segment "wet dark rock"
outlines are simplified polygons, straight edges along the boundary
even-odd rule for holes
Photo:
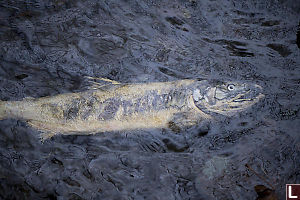
[[[179,25],[179,26],[184,24],[184,21],[183,21],[177,17],[173,16],[175,17],[166,17],[166,20],[173,25]]]
[[[80,186],[80,184],[76,181],[71,178],[71,177],[67,177],[63,179],[64,182],[71,186],[81,187]]]
[[[198,132],[198,136],[202,137],[203,136],[207,135],[209,131],[208,129],[200,129]]]
[[[20,80],[24,79],[25,78],[29,76],[26,74],[19,74],[21,75],[17,75],[14,77]]]
[[[299,49],[300,49],[300,21],[298,27],[298,28],[296,36],[296,43]]]
[[[238,41],[226,40],[216,40],[214,41],[208,38],[204,38],[204,40],[208,42],[217,44],[221,45],[226,48],[230,51],[230,55],[232,56],[249,57],[253,57],[254,55],[254,53],[250,52],[249,53],[247,48],[246,50],[247,43],[242,42]]]
[[[186,146],[182,146],[181,144],[181,146],[175,143],[169,139],[167,138],[166,138],[162,140],[165,144],[167,148],[169,151],[178,152],[182,152],[188,149],[188,147]]]
[[[58,158],[55,158],[51,159],[51,162],[58,165],[63,166],[63,162],[57,159]]]
[[[291,54],[292,53],[287,46],[280,44],[276,44],[272,43],[274,44],[269,44],[266,46],[278,52],[281,56],[285,57]]]
[[[179,124],[189,118],[183,114],[175,116],[167,129],[140,130],[98,133],[91,135],[57,135],[41,144],[38,137],[40,132],[19,119],[0,120],[0,199],[188,199],[272,199],[275,190],[278,199],[285,199],[285,183],[299,183],[299,128],[300,121],[299,108],[300,88],[299,65],[300,32],[296,30],[300,7],[293,1],[252,0],[246,1],[227,1],[195,0],[177,1],[141,0],[121,1],[117,0],[105,1],[88,0],[84,1],[70,0],[1,0],[0,5],[0,101],[21,100],[26,97],[36,98],[68,93],[85,91],[92,86],[85,77],[104,77],[124,83],[171,81],[187,78],[196,79],[238,80],[256,83],[262,86],[265,98],[245,111],[229,116],[216,115],[209,119],[201,119],[198,125],[184,129]],[[274,182],[274,190],[266,187],[253,189],[258,183],[258,178],[243,166],[248,163],[260,174],[266,174]],[[86,120],[93,108],[89,105],[84,112],[80,112],[77,105],[83,100],[77,99],[72,107],[65,112],[65,121],[79,117]],[[120,103],[111,99],[100,117],[107,119],[112,118]],[[45,105],[55,115],[59,109],[57,104]],[[146,104],[142,109],[149,109]]]
[[[71,199],[76,200],[84,200],[84,198],[80,197],[81,196],[75,193],[71,193],[67,196]]]
[[[160,49],[156,55],[156,57],[157,61],[162,62],[167,62],[168,60],[168,53],[172,50],[168,49],[162,49],[161,51]]]
[[[88,170],[89,169],[87,169],[83,171],[83,174],[84,176],[92,181],[94,181],[94,177],[92,175]]]
[[[171,77],[180,78],[185,78],[183,76],[178,73],[180,72],[176,72],[170,69],[162,67],[157,68],[160,69],[158,70],[165,74]]]
[[[258,200],[278,200],[277,196],[275,194],[274,190],[272,190],[263,185],[256,185],[254,188],[256,192],[258,195],[259,196],[255,199]]]
[[[268,21],[262,22],[261,26],[262,25],[263,26],[270,26],[279,25],[280,23],[281,22],[275,20],[273,21]]]

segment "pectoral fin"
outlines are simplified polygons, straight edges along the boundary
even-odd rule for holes
[[[183,113],[178,113],[174,115],[172,119],[168,122],[168,128],[169,128],[173,131],[177,133],[181,132],[181,131],[190,127],[197,124],[198,123],[200,119],[197,116],[190,112],[181,112]]]
[[[171,121],[169,122],[168,123],[168,128],[172,130],[173,132],[178,133],[182,131],[182,126],[181,128],[180,124],[175,123],[177,122]]]

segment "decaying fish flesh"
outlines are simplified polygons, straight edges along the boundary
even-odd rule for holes
[[[62,94],[55,96],[32,99],[26,98],[21,101],[0,101],[0,119],[14,118],[26,120],[29,124],[42,132],[41,137],[45,139],[59,133],[64,134],[91,134],[99,132],[130,130],[138,129],[161,128],[168,128],[179,131],[181,127],[189,127],[199,123],[204,120],[212,118],[212,113],[218,113],[224,115],[232,115],[237,112],[244,110],[258,101],[263,97],[262,88],[258,85],[249,83],[233,82],[224,82],[212,80],[192,80],[188,79],[169,82],[159,82],[128,84],[122,84],[112,80],[97,78],[109,84],[103,86],[95,84],[96,87],[83,92]]]

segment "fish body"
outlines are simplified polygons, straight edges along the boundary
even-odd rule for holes
[[[182,127],[186,127],[194,125],[205,119],[211,118],[211,112],[216,112],[222,114],[231,114],[246,108],[258,101],[262,94],[260,93],[261,87],[256,85],[244,86],[236,93],[229,95],[227,93],[234,93],[226,88],[226,84],[214,83],[205,80],[201,81],[195,80],[180,80],[179,81],[130,84],[112,84],[107,87],[90,90],[83,92],[62,94],[54,96],[31,99],[25,99],[21,101],[12,101],[0,102],[0,119],[10,118],[14,118],[26,120],[30,125],[46,133],[42,137],[50,137],[58,133],[67,134],[90,134],[100,132],[129,130],[155,128],[170,128],[178,131]],[[230,100],[233,104],[233,99],[251,92],[251,99],[246,100],[236,101],[237,106],[230,108]]]

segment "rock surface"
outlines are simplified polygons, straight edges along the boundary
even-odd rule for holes
[[[84,76],[103,77],[126,83],[176,80],[184,78],[212,78],[224,80],[248,80],[259,84],[264,87],[265,99],[245,112],[233,117],[220,117],[205,133],[187,132],[176,134],[167,130],[140,131],[113,133],[100,133],[93,136],[57,136],[40,144],[37,130],[31,128],[24,122],[12,119],[0,121],[0,199],[196,199],[253,199],[258,198],[253,186],[267,184],[244,166],[249,164],[257,173],[269,180],[275,187],[274,193],[280,200],[285,198],[285,183],[300,183],[300,138],[299,134],[300,126],[300,51],[297,45],[297,27],[299,23],[300,2],[291,0],[282,1],[268,0],[227,0],[223,1],[207,0],[132,0],[86,1],[72,0],[1,0],[0,5],[0,100],[20,100],[25,97],[39,97],[86,90],[88,86]]]

